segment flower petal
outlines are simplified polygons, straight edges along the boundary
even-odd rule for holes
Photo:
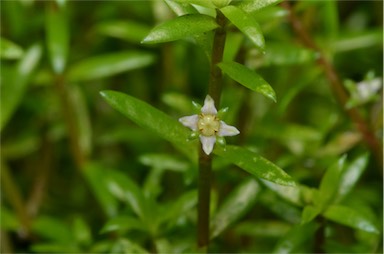
[[[216,115],[217,113],[217,111],[214,104],[214,100],[209,96],[211,95],[207,95],[205,99],[203,107],[202,106],[201,111],[203,114],[207,114]]]
[[[190,115],[192,116],[187,116],[179,118],[179,122],[183,124],[185,126],[193,130],[194,131],[198,130],[197,129],[198,115]]]
[[[200,135],[200,140],[202,144],[203,151],[208,155],[211,153],[214,147],[214,145],[216,141],[216,137],[214,136],[206,136]]]
[[[218,134],[220,136],[233,136],[239,134],[240,132],[236,127],[228,125],[225,122],[221,121],[220,122],[220,128]]]

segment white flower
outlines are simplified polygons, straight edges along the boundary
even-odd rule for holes
[[[205,99],[203,107],[201,108],[201,112],[198,116],[197,114],[180,118],[179,121],[185,126],[189,128],[198,133],[204,152],[208,155],[211,153],[214,147],[217,137],[232,136],[236,135],[240,133],[238,129],[232,126],[226,124],[225,122],[221,121],[217,115],[217,111],[214,104],[214,101],[208,94]]]

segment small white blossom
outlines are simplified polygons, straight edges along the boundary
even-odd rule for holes
[[[238,129],[232,126],[226,124],[225,122],[221,121],[217,115],[217,111],[214,104],[214,101],[208,94],[205,99],[203,107],[201,108],[201,112],[198,116],[197,114],[180,118],[179,121],[185,126],[189,128],[193,131],[199,133],[199,137],[202,144],[203,151],[208,155],[211,153],[214,147],[217,137],[232,136],[236,135],[240,133]]]

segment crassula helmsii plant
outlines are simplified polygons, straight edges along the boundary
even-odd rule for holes
[[[213,149],[217,140],[223,146],[216,149],[216,153],[224,157],[254,175],[283,185],[294,186],[294,182],[287,174],[274,164],[259,156],[250,152],[245,152],[244,148],[236,147],[226,148],[223,136],[231,136],[239,134],[239,130],[218,119],[216,107],[220,106],[220,100],[223,87],[223,72],[240,84],[251,90],[262,94],[276,102],[276,96],[274,90],[264,79],[255,72],[242,64],[231,61],[223,62],[226,38],[229,29],[232,25],[254,44],[254,47],[263,52],[265,47],[264,37],[258,24],[251,14],[246,11],[252,9],[247,5],[256,3],[245,1],[239,5],[230,5],[231,1],[198,1],[191,1],[166,1],[169,5],[179,16],[154,27],[148,35],[143,39],[142,43],[150,44],[167,42],[195,36],[196,43],[206,49],[210,64],[210,73],[206,88],[207,95],[200,114],[180,118],[180,122],[185,126],[190,128],[193,132],[189,137],[178,135],[182,139],[194,137],[199,137],[201,144],[198,148],[198,163],[199,167],[198,192],[197,245],[199,249],[207,251],[211,236],[210,231],[210,195],[211,189]],[[116,92],[101,92],[107,101],[132,119],[133,115],[139,122],[143,122],[131,108],[127,110],[124,106],[128,107],[128,103],[122,105],[116,101],[130,100],[127,96],[123,95],[116,96]],[[206,8],[211,15],[199,13],[194,5]],[[253,8],[260,8],[275,2],[271,0]],[[173,138],[172,141],[178,143],[185,143],[185,141]],[[175,131],[181,132],[175,125]],[[153,116],[155,123],[158,116]]]

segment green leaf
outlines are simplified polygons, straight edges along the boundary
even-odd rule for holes
[[[126,175],[120,172],[113,170],[109,170],[106,176],[107,185],[110,192],[118,198],[128,203],[131,207],[134,212],[140,217],[142,221],[147,222],[150,218],[150,210],[149,203],[145,198],[143,193],[138,185]]]
[[[277,4],[283,1],[284,0],[261,0],[263,1],[257,0],[244,0],[240,2],[241,3],[237,6],[241,9],[246,12],[254,12],[259,10],[268,6]]]
[[[209,8],[215,8],[215,5],[212,4],[211,0],[173,0],[173,1],[184,4],[193,4],[198,5]]]
[[[323,215],[327,218],[333,221],[350,227],[368,232],[379,234],[380,232],[376,224],[371,221],[359,212],[351,208],[344,206],[336,205],[332,205],[327,209]]]
[[[294,180],[280,168],[276,165],[259,155],[242,147],[227,145],[225,149],[218,147],[214,150],[214,153],[222,157],[226,160],[234,164],[243,169],[254,176],[260,178],[282,185],[295,186]]]
[[[258,24],[256,20],[251,15],[246,12],[235,6],[229,6],[224,7],[220,10],[233,24],[253,42],[257,48],[264,52],[265,44],[263,35],[261,29]]]
[[[108,221],[102,228],[100,233],[104,233],[117,231],[120,233],[126,233],[127,231],[134,230],[140,230],[145,232],[146,231],[146,227],[145,226],[141,221],[136,218],[129,216],[123,215],[112,218]]]
[[[88,183],[92,190],[93,194],[100,204],[106,214],[110,217],[117,215],[117,208],[118,204],[117,201],[108,190],[107,183],[105,176],[107,174],[108,170],[103,167],[103,166],[96,163],[89,163],[85,166],[84,175]]]
[[[173,12],[179,16],[185,15],[188,14],[199,14],[199,12],[191,5],[187,3],[179,3],[173,0],[164,0],[169,7]]]
[[[319,190],[319,194],[315,200],[314,201],[316,206],[318,206],[322,209],[326,208],[326,207],[334,202],[337,191],[339,189],[342,171],[343,171],[346,159],[346,156],[342,156],[339,160],[329,167],[324,175],[320,184]]]
[[[92,241],[92,238],[90,229],[86,222],[81,217],[77,216],[76,216],[74,221],[73,224],[73,231],[74,237],[76,241],[79,245],[85,246],[89,245]]]
[[[276,238],[281,237],[287,233],[290,230],[291,226],[289,223],[283,221],[273,220],[266,220],[255,222],[248,220],[236,226],[235,231],[236,235],[242,235],[254,238]]]
[[[96,31],[104,35],[113,37],[125,40],[130,42],[137,43],[141,42],[145,36],[149,33],[150,27],[146,25],[132,21],[128,20],[117,20],[115,21],[110,21],[99,24],[96,28]]]
[[[256,201],[257,194],[259,193],[260,189],[259,185],[256,180],[252,179],[248,179],[240,184],[229,196],[224,202],[212,219],[211,225],[210,238],[212,239],[216,237],[220,234],[233,223],[239,219],[253,206]]]
[[[368,163],[369,155],[368,153],[364,153],[351,162],[350,164],[346,166],[345,170],[342,173],[339,186],[336,197],[336,201],[338,202],[348,194],[352,189],[355,185],[366,168],[366,167]]]
[[[218,27],[215,21],[215,19],[209,16],[201,14],[189,14],[187,15],[181,16],[166,22],[155,27],[151,31],[147,36],[142,42],[150,44],[166,42],[178,40],[187,37],[198,34],[201,34],[212,30]]]
[[[169,170],[178,172],[182,172],[186,171],[189,166],[190,165],[186,162],[179,159],[174,156],[167,154],[148,154],[140,156],[139,161],[144,165],[152,167],[152,168]]]
[[[102,91],[101,94],[108,103],[114,108],[120,112],[140,126],[153,132],[168,141],[172,143],[196,162],[197,156],[197,151],[195,142],[188,142],[187,138],[191,132],[187,128],[183,126],[176,120],[155,108],[140,100],[128,95],[114,91]]]
[[[32,226],[33,232],[40,236],[54,241],[60,243],[65,243],[67,244],[73,242],[73,235],[68,225],[63,222],[62,220],[51,217],[45,216],[41,216],[34,220]]]
[[[0,38],[0,58],[5,59],[18,59],[22,57],[23,53],[24,53],[22,48],[18,45],[4,38]]]
[[[268,43],[264,55],[262,55],[263,61],[263,66],[280,65],[305,64],[303,63],[313,62],[316,58],[318,54],[314,51],[309,49],[286,43]]]
[[[322,211],[318,208],[320,207],[308,205],[303,210],[302,214],[302,218],[301,223],[304,224],[309,222],[316,218],[321,212]]]
[[[108,77],[124,72],[144,67],[154,63],[155,59],[154,55],[150,53],[146,52],[136,51],[125,51],[123,52],[113,53],[94,57],[84,60],[72,66],[68,74],[70,81],[83,81]]]
[[[277,245],[275,247],[272,253],[296,253],[296,249],[302,245],[307,241],[310,239],[313,239],[317,227],[315,223],[310,223],[308,224],[302,225],[298,225],[294,227],[289,231],[287,233],[283,238],[281,238]]]
[[[67,58],[68,54],[69,44],[69,34],[68,21],[66,9],[64,5],[60,6],[54,2],[47,2],[46,15],[45,24],[47,45],[49,56],[53,69],[56,74],[60,74],[64,72],[66,65]]]
[[[262,94],[268,98],[276,102],[276,97],[275,92],[271,86],[260,76],[251,70],[244,66],[238,63],[234,62],[223,62],[218,64],[218,65],[222,70],[225,73],[230,77],[237,82],[253,91],[257,92]]]
[[[36,44],[28,49],[24,55],[19,61],[15,69],[13,69],[5,76],[1,86],[0,101],[1,108],[0,121],[0,129],[1,131],[7,122],[11,117],[16,109],[22,98],[24,94],[32,74],[36,68],[40,60],[42,53],[42,49],[40,45]]]

